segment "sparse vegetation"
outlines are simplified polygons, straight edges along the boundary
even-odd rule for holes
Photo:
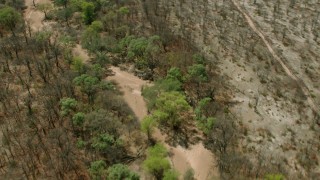
[[[195,146],[202,143],[213,152],[217,160],[214,164],[219,170],[218,176],[223,179],[314,179],[318,178],[319,152],[319,94],[318,86],[320,77],[319,68],[319,2],[313,1],[236,1],[196,2],[165,1],[73,0],[59,0],[38,2],[33,0],[1,0],[0,5],[0,144],[0,176],[5,179],[129,179],[150,178],[170,180],[183,179],[190,180],[208,175],[198,174],[199,167],[178,173],[172,160],[177,155],[169,153],[183,147],[182,153],[191,152]],[[119,91],[120,85],[106,79],[113,74],[110,69],[112,65],[131,72],[142,79],[153,81],[141,89],[147,104],[148,115],[143,118],[133,106],[139,104],[137,97],[142,98],[139,89],[131,88],[137,85],[128,83],[124,92]],[[127,89],[131,94],[132,99],[126,97]]]

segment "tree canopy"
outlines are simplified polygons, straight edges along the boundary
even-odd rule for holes
[[[155,105],[156,109],[153,115],[154,115],[157,120],[162,124],[170,126],[171,128],[175,128],[179,127],[182,122],[185,118],[189,116],[189,112],[191,108],[191,107],[186,100],[186,98],[182,93],[175,91],[171,91],[173,92],[166,92],[162,93],[156,101]]]
[[[14,36],[14,30],[16,26],[21,19],[21,15],[15,9],[11,7],[5,6],[0,9],[0,25],[10,30],[13,34]]]
[[[170,168],[170,164],[168,160],[169,159],[166,159],[167,154],[167,150],[166,149],[163,145],[159,144],[157,144],[154,146],[149,148],[147,154],[148,155],[146,160],[144,162],[144,167],[146,170],[147,171],[152,174],[156,177],[158,178],[162,178],[165,171],[169,170]]]
[[[110,167],[109,166],[107,173],[108,173],[107,180],[138,180],[140,179],[139,175],[134,172],[129,170],[129,169],[126,165],[120,164],[116,164]]]

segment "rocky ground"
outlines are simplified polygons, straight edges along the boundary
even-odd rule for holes
[[[307,1],[303,3],[289,0],[281,1],[272,0],[266,1],[253,0],[235,1],[210,0],[204,1],[183,1],[161,0],[157,3],[148,2],[147,14],[156,29],[166,29],[174,34],[190,41],[197,49],[201,50],[212,63],[217,64],[219,73],[232,88],[234,104],[231,108],[232,112],[237,115],[239,125],[244,128],[245,132],[239,140],[239,149],[250,158],[258,172],[261,167],[256,164],[269,164],[282,170],[294,179],[299,178],[313,177],[320,172],[319,165],[319,133],[318,116],[320,100],[319,93],[319,37],[319,1]],[[163,27],[162,23],[167,24],[166,28]],[[291,6],[289,2],[296,2]]]

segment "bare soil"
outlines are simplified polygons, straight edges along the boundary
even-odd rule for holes
[[[29,24],[32,30],[36,32],[40,30],[49,23],[47,23],[44,22],[44,17],[45,17],[43,12],[39,11],[37,11],[33,4],[33,1],[31,0],[25,0],[25,4],[27,7],[27,8],[24,13],[25,18],[26,20]],[[35,4],[42,3],[49,3],[52,1],[48,0],[35,0]]]

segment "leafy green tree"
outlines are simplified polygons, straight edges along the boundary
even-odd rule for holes
[[[156,122],[152,116],[147,116],[142,120],[141,127],[142,132],[146,133],[149,141],[151,141],[152,137],[151,136],[153,132],[156,125]]]
[[[191,107],[186,100],[186,96],[181,93],[176,91],[171,91],[173,92],[166,92],[162,93],[156,101],[156,110],[153,114],[158,121],[162,124],[170,127],[174,129],[178,128],[185,119],[190,118],[190,115],[189,110],[190,112]]]
[[[202,64],[196,64],[192,65],[192,66],[188,68],[188,77],[191,81],[192,80],[196,82],[204,82],[208,80],[208,77],[205,66]]]
[[[183,81],[183,76],[180,69],[175,67],[174,67],[170,69],[167,73],[166,79],[178,80],[179,82],[183,82],[184,80]]]
[[[86,74],[82,74],[82,75],[75,78],[74,78],[73,82],[78,86],[80,86],[82,92],[86,94],[88,97],[89,103],[93,103],[94,99],[96,93],[98,88],[99,88],[100,82],[98,78],[94,77],[91,76]]]
[[[80,57],[74,57],[72,60],[72,66],[73,70],[74,70],[80,74],[82,74],[86,72],[86,68],[84,63],[83,62],[82,58]]]
[[[108,168],[108,173],[107,180],[138,180],[140,179],[139,175],[134,172],[130,171],[128,167],[126,165],[120,164],[116,164]]]
[[[157,144],[154,146],[149,148],[147,154],[147,158],[143,163],[144,167],[146,171],[152,174],[158,179],[164,178],[163,177],[164,172],[170,169],[170,164],[167,158],[166,159],[167,154],[167,150],[166,149],[163,145],[159,144]]]
[[[83,125],[85,117],[85,114],[81,112],[79,112],[75,114],[72,119],[74,125],[81,126]]]
[[[201,99],[198,104],[198,105],[195,109],[196,119],[198,120],[202,120],[200,119],[205,118],[204,112],[205,108],[212,99],[208,97]]]
[[[121,146],[122,144],[121,140],[120,139],[116,139],[113,135],[111,135],[104,133],[106,134],[101,134],[97,136],[92,139],[92,143],[91,146],[96,150],[101,152],[106,153],[112,149],[111,147],[116,146]]]
[[[197,122],[197,126],[206,134],[208,134],[210,132],[214,125],[214,122],[217,120],[213,117],[207,117],[206,114],[205,110],[209,103],[212,99],[207,97],[199,101],[198,105],[195,109],[196,118]]]
[[[82,39],[81,43],[84,48],[88,49],[90,53],[94,53],[101,50],[102,44],[101,38],[98,32],[93,28],[89,26],[84,32],[81,38]]]
[[[201,121],[199,121],[198,120],[197,125],[199,128],[200,129],[206,134],[208,134],[213,128],[216,121],[217,120],[213,117],[207,117],[209,118],[201,119]]]
[[[59,9],[57,12],[57,18],[61,20],[66,22],[67,26],[69,26],[69,20],[72,16],[74,12],[73,11],[71,8],[72,7],[65,7],[67,8]]]
[[[188,68],[188,73],[186,76],[187,82],[190,90],[191,88],[196,94],[196,98],[201,98],[201,91],[203,86],[200,85],[203,83],[208,82],[208,74],[207,74],[205,65],[201,64],[195,64],[189,67]]]
[[[164,176],[162,180],[178,180],[179,178],[179,173],[177,171],[173,170],[167,170],[166,172],[165,170]]]
[[[205,65],[205,59],[202,55],[196,54],[193,55],[193,59],[197,64],[201,64]]]
[[[35,33],[35,36],[34,34],[36,44],[40,47],[44,47],[44,48],[48,46],[49,46],[50,39],[53,33],[52,31],[44,30],[40,31],[39,31]]]
[[[106,172],[106,167],[107,167],[106,163],[102,160],[97,160],[99,161],[95,161],[91,163],[89,170],[91,177],[95,180],[100,180],[105,176]]]
[[[11,7],[5,6],[1,8],[0,9],[0,25],[5,28],[10,30],[11,31],[13,36],[15,36],[15,29],[17,25],[21,20],[22,19],[20,14],[14,9]]]
[[[80,139],[76,142],[76,144],[77,148],[82,149],[86,146],[86,142]]]
[[[100,21],[93,21],[90,26],[90,28],[91,28],[97,32],[101,32],[103,29],[103,23]]]
[[[99,80],[99,82],[102,78],[105,72],[103,68],[102,68],[100,64],[93,64],[90,70],[90,74],[94,77],[98,78]]]
[[[154,85],[149,87],[144,87],[142,91],[142,95],[146,98],[148,109],[150,110],[154,109],[157,97],[163,92],[180,91],[182,90],[182,83],[179,81],[173,78],[167,78],[165,79],[161,79],[156,81]]]
[[[70,0],[70,4],[74,10],[75,11],[80,12],[82,9],[82,4],[84,0]]]
[[[118,11],[120,15],[126,15],[130,13],[130,11],[128,7],[120,7]]]
[[[139,56],[139,57],[143,57],[143,56],[148,45],[148,41],[145,37],[141,37],[141,38],[132,39],[129,44],[128,49],[127,57],[130,59],[132,59]]]
[[[89,25],[90,24],[94,21],[95,14],[94,10],[95,12],[95,7],[93,3],[84,1],[82,4],[82,16],[85,24]]]
[[[159,56],[161,52],[162,46],[162,42],[160,36],[155,35],[148,38],[148,43],[144,54],[144,58],[147,60],[148,68],[153,72],[156,67],[158,66],[159,62]]]
[[[77,101],[75,99],[71,98],[64,98],[60,100],[61,111],[61,115],[63,116],[67,116],[68,115],[73,111],[74,111],[77,105]]]
[[[109,59],[105,52],[96,52],[95,55],[94,62],[100,65],[101,66],[105,66],[109,61]]]
[[[158,36],[152,36],[148,38],[143,37],[137,38],[133,36],[127,36],[120,41],[119,46],[120,46],[122,50],[126,50],[126,57],[130,60],[135,60],[136,65],[139,69],[143,69],[148,68],[152,71],[156,68],[158,61],[158,57],[161,52],[161,47],[162,43],[160,37]]]

